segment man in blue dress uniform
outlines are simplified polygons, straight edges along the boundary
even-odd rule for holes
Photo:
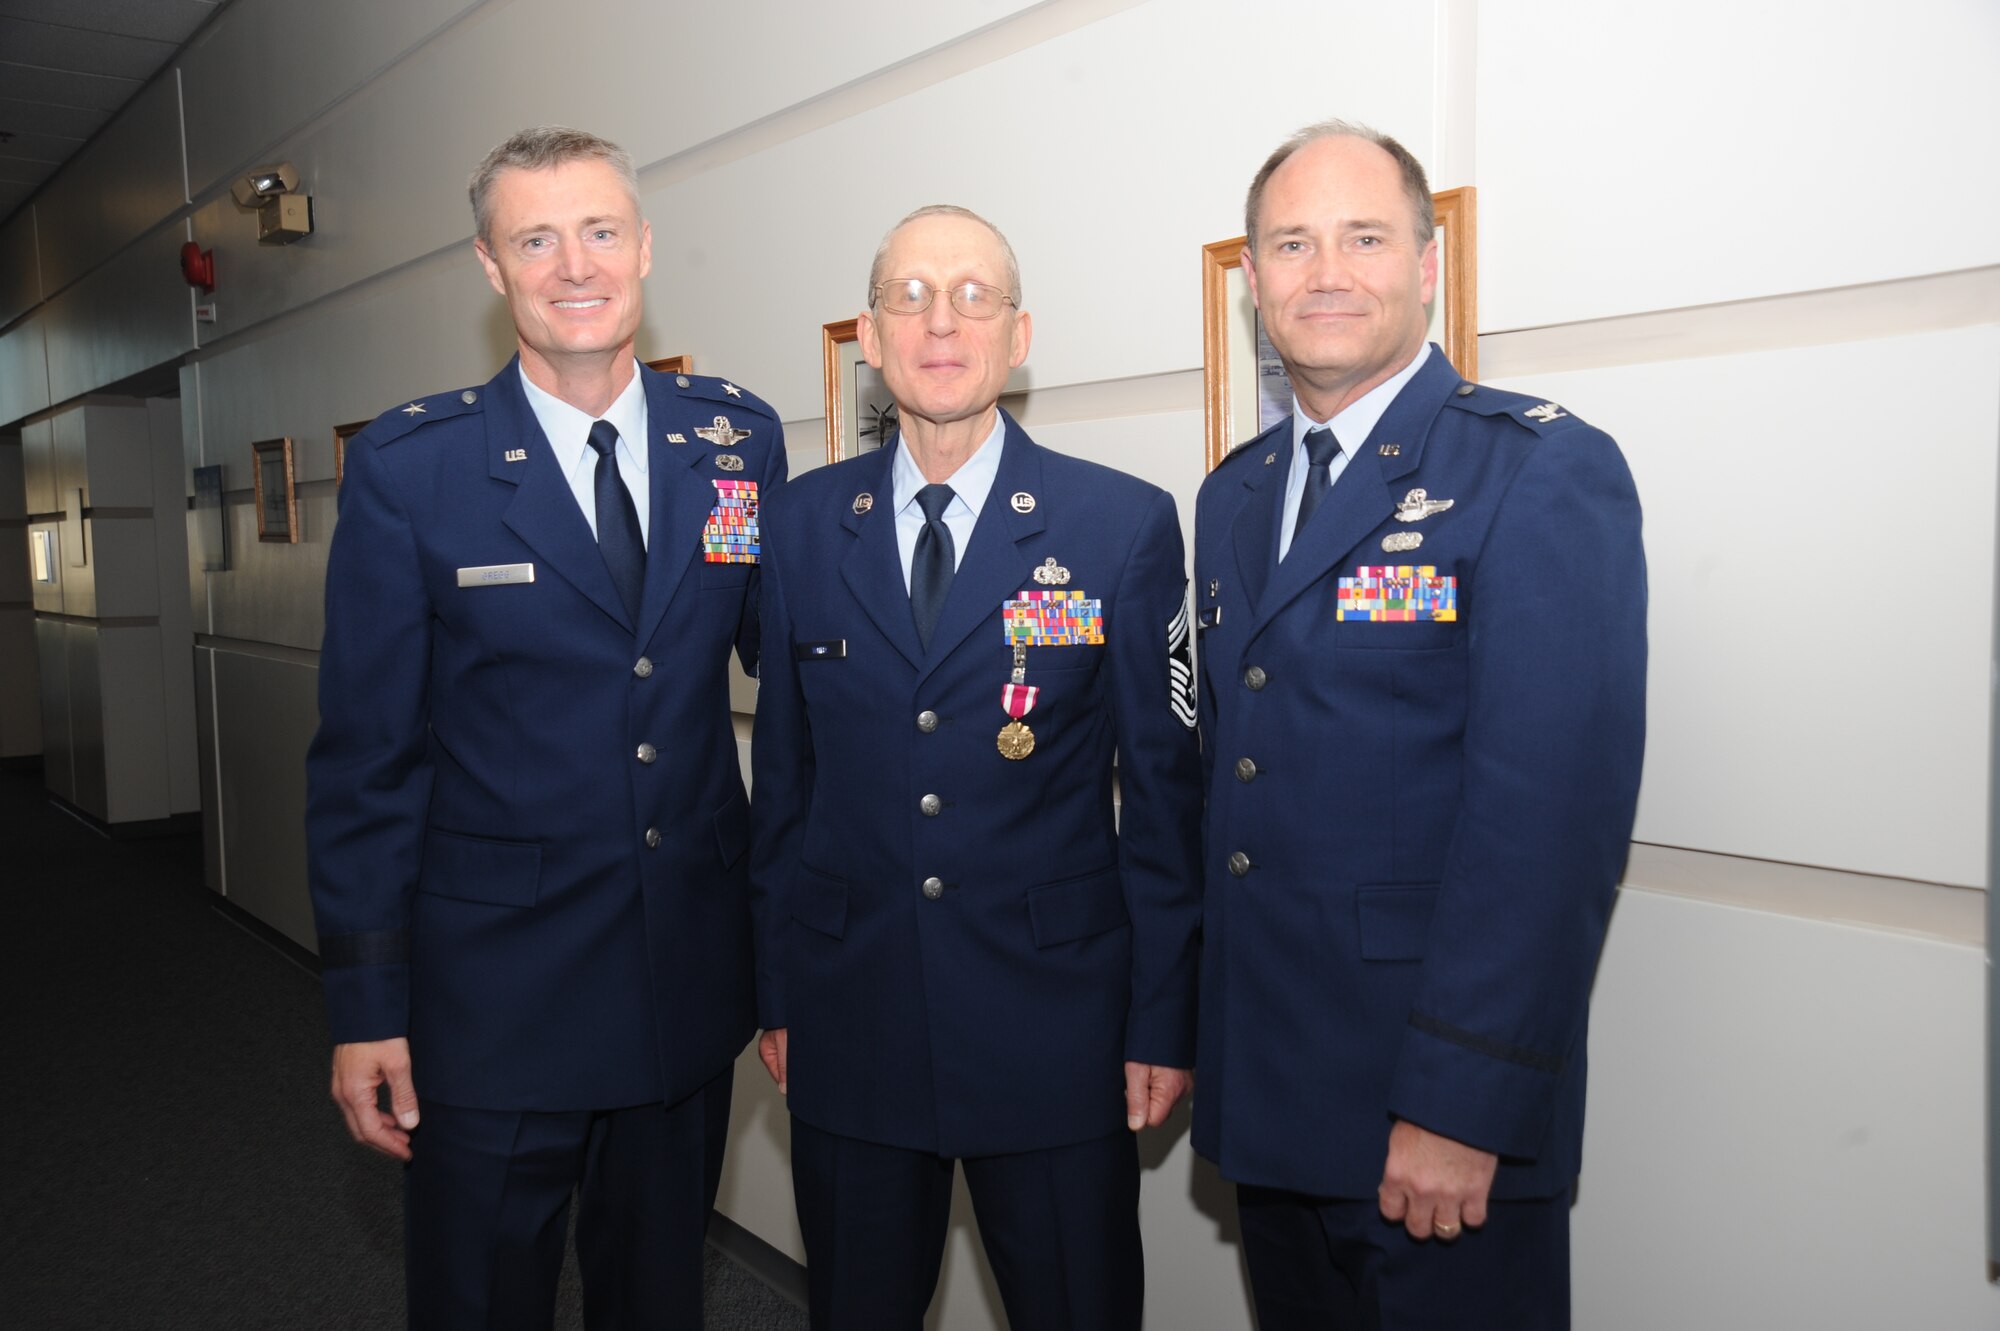
[[[1161,1122],[1189,1085],[1199,899],[1199,778],[1182,541],[1171,497],[1127,475],[1041,449],[996,405],[1010,371],[1027,357],[1031,329],[1011,248],[989,224],[959,208],[920,209],[890,232],[876,258],[858,340],[898,405],[899,434],[891,447],[800,476],[771,501],[764,602],[765,657],[753,751],[760,1050],[790,1103],[794,1181],[817,1331],[917,1331],[938,1279],[955,1163],[961,1163],[1010,1324],[1025,1331],[1105,1331],[1139,1327],[1143,1296],[1135,1131]],[[1114,822],[1113,750],[1123,820]]]
[[[410,1324],[421,1327],[548,1327],[573,1189],[588,1325],[699,1328],[703,1232],[719,1179],[733,1061],[755,1029],[746,876],[749,820],[729,714],[726,664],[732,648],[752,670],[757,658],[758,497],[785,474],[781,430],[769,408],[731,382],[649,372],[633,356],[651,245],[629,157],[593,135],[550,127],[520,133],[492,152],[471,181],[479,259],[513,314],[520,355],[488,383],[393,408],[351,441],[328,574],[318,733],[308,758],[310,874],[333,1039],[333,1093],[355,1138],[407,1162],[405,1208]]]
[[[1244,267],[1262,319],[1292,381],[1295,415],[1233,452],[1205,482],[1198,498],[1195,572],[1209,789],[1196,1147],[1237,1184],[1248,1270],[1264,1328],[1542,1328],[1568,1325],[1568,1207],[1581,1156],[1587,997],[1634,817],[1644,724],[1645,580],[1637,496],[1615,443],[1556,404],[1465,383],[1423,333],[1439,260],[1428,186],[1416,160],[1394,140],[1337,121],[1304,131],[1272,154],[1249,191]]]

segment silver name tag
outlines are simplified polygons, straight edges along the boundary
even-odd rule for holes
[[[462,588],[480,587],[494,585],[531,583],[535,581],[534,565],[530,563],[511,564],[461,568],[457,570],[457,585]]]

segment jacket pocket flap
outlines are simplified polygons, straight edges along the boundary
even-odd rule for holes
[[[537,901],[541,847],[538,843],[486,838],[434,829],[427,829],[418,889],[429,894],[497,905],[531,907]]]
[[[1081,878],[1070,879],[1030,889],[1026,897],[1035,946],[1044,947],[1097,935],[1130,922],[1123,893],[1121,874],[1114,868]]]
[[[1357,889],[1358,927],[1361,958],[1373,961],[1410,961],[1422,959],[1426,953],[1429,930],[1439,888],[1437,884],[1361,887]]]
[[[848,896],[847,884],[843,881],[802,867],[796,876],[791,895],[791,916],[799,923],[835,938],[844,938]]]

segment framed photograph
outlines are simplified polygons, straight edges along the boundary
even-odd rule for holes
[[[859,349],[856,318],[823,325],[823,368],[826,420],[826,457],[829,464],[883,447],[897,430],[896,409],[879,372],[865,362]]]
[[[666,374],[693,374],[693,359],[691,355],[683,354],[643,362],[649,369]]]
[[[206,572],[228,571],[227,527],[224,512],[224,467],[217,464],[196,468],[192,474],[194,492],[193,505],[195,537],[202,570]]]
[[[1202,257],[1206,468],[1211,470],[1233,446],[1253,437],[1291,412],[1291,389],[1278,356],[1264,332],[1240,265],[1247,238],[1241,236],[1203,246]],[[1433,194],[1439,249],[1439,277],[1430,315],[1429,340],[1439,343],[1455,369],[1468,380],[1477,378],[1476,245],[1475,190],[1468,186]]]
[[[259,541],[297,544],[299,537],[295,484],[293,440],[289,437],[253,443],[253,477]]]
[[[371,423],[367,421],[360,421],[334,427],[333,450],[336,488],[338,489],[344,478],[344,454],[347,441]]]

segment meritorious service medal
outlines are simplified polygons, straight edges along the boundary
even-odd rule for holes
[[[1022,719],[1033,709],[1039,689],[1025,684],[1026,644],[1018,642],[1013,645],[1014,665],[1010,682],[1002,687],[1002,707],[1012,719],[1000,730],[997,740],[998,751],[1005,758],[1018,761],[1026,758],[1034,751],[1035,735]]]

